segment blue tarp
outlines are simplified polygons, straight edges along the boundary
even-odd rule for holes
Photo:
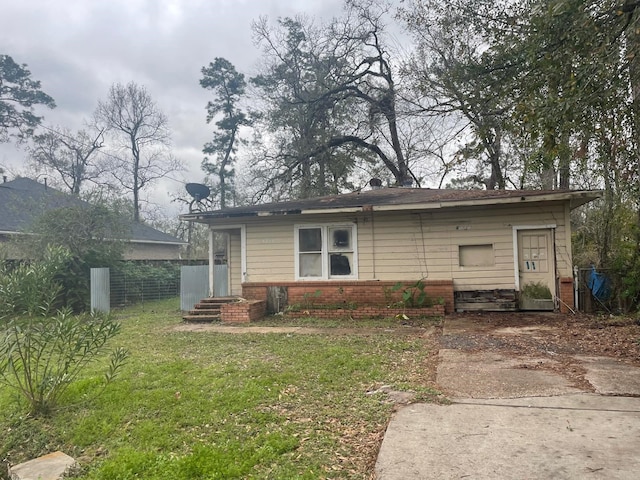
[[[611,285],[610,281],[608,277],[602,273],[598,273],[594,265],[592,268],[587,281],[587,286],[591,291],[593,296],[599,301],[604,302],[608,300],[611,296]]]

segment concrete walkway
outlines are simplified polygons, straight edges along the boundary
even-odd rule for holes
[[[452,349],[442,349],[436,381],[454,402],[450,405],[413,404],[400,409],[392,419],[387,429],[376,464],[376,479],[383,480],[472,479],[637,479],[640,475],[640,368],[605,357],[576,356],[575,360],[587,371],[585,378],[596,393],[585,393],[544,363],[554,361],[547,358],[515,357],[492,352],[474,352]],[[444,335],[460,334],[461,327],[454,318],[452,326],[445,323]]]

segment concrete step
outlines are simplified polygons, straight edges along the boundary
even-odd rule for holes
[[[190,323],[207,323],[216,322],[221,320],[220,315],[183,315],[183,321]]]
[[[203,303],[199,303],[195,305],[194,304],[194,309],[211,309],[220,310],[220,309],[223,304]]]
[[[210,298],[205,298],[201,299],[199,303],[202,304],[214,304],[218,305],[223,304],[235,302],[238,300],[237,297],[208,297]]]
[[[199,308],[196,306],[194,310],[191,310],[187,313],[190,315],[219,315],[220,313],[220,309],[210,308],[209,309],[205,308]]]

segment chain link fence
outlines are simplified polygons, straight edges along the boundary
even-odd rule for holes
[[[128,263],[110,271],[110,307],[121,307],[138,303],[180,296],[180,264],[167,262],[160,264]]]

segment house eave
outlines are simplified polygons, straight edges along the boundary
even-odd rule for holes
[[[213,220],[217,220],[256,217],[266,217],[296,215],[347,214],[376,211],[380,212],[428,210],[503,205],[511,205],[529,203],[539,203],[565,201],[569,201],[572,209],[602,197],[602,191],[558,191],[560,192],[537,195],[525,194],[521,196],[459,200],[377,205],[359,205],[355,206],[296,209],[277,209],[261,211],[227,212],[220,211],[210,212],[202,212],[180,215],[179,218],[184,221],[192,221],[202,223],[209,223]]]
[[[186,242],[171,242],[165,241],[149,240],[145,240],[130,239],[126,240],[128,243],[143,244],[156,244],[174,246],[179,246],[188,245],[188,243]]]

